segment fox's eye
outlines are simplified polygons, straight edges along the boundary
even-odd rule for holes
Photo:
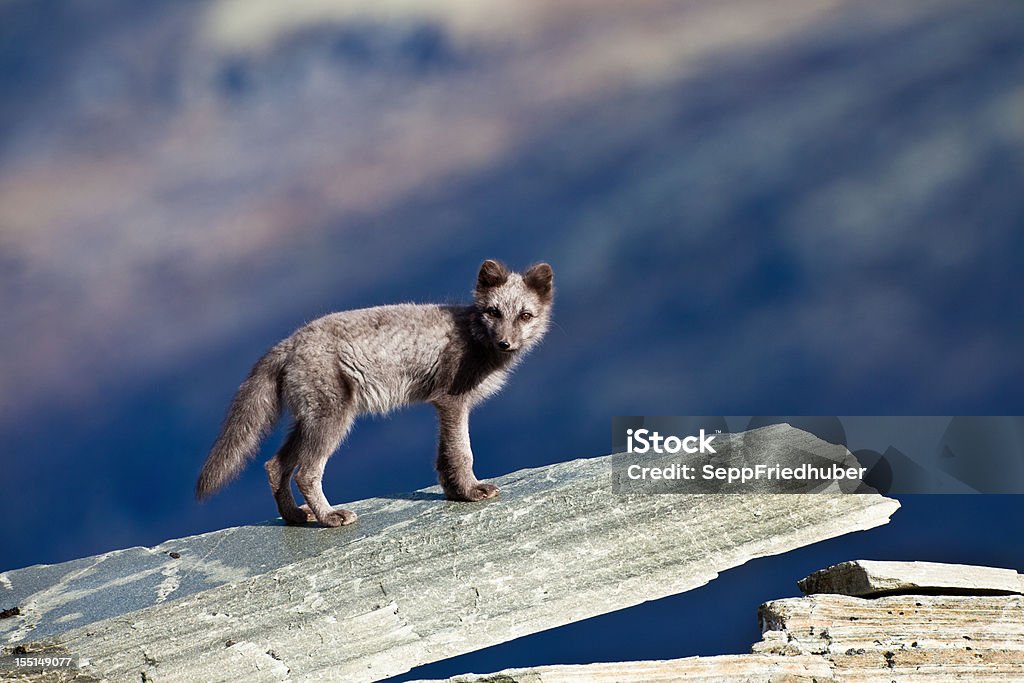
[[[525,322],[530,320],[534,317],[533,314],[527,311],[522,311],[519,316],[520,320]]]
[[[496,307],[492,306],[484,309],[484,313],[489,316],[500,319],[502,316],[501,311]]]

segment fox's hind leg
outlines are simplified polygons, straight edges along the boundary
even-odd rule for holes
[[[329,417],[319,417],[315,419],[303,419],[296,423],[296,462],[298,469],[295,480],[300,492],[308,504],[299,509],[304,512],[308,510],[323,526],[334,527],[350,524],[356,520],[356,514],[349,510],[332,507],[325,497],[322,487],[322,477],[326,463],[350,428],[353,418],[348,412],[343,411]]]
[[[297,465],[297,447],[298,441],[297,428],[294,424],[285,442],[275,455],[265,465],[271,489],[275,498],[280,515],[285,522],[291,524],[301,524],[314,520],[306,511],[301,509],[296,505],[291,488],[291,477]]]

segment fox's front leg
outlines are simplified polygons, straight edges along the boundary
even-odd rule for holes
[[[477,501],[496,496],[500,490],[496,486],[479,482],[472,471],[473,457],[469,436],[469,406],[462,402],[455,402],[448,404],[435,404],[438,411],[439,423],[439,436],[438,455],[436,465],[441,485],[448,499],[459,501]]]

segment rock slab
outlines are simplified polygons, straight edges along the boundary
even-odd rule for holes
[[[933,592],[948,595],[959,594],[1024,594],[1024,576],[1011,569],[928,562],[902,562],[858,560],[840,564],[815,572],[797,583],[805,595],[825,593],[865,597],[893,594],[917,594]]]
[[[444,501],[437,487],[406,495],[350,503],[361,516],[356,525],[335,529],[283,527],[278,521],[166,542],[154,548],[133,548],[53,566],[32,567],[0,574],[0,608],[18,608],[19,614],[0,621],[2,652],[65,652],[80,660],[82,675],[114,681],[258,681],[307,680],[372,681],[403,673],[413,667],[704,585],[724,570],[751,560],[886,523],[899,504],[876,494],[758,495],[619,495],[612,492],[611,455],[517,472],[497,479],[503,495],[477,505]],[[808,435],[785,424],[763,428],[775,445],[790,440],[807,449]]]
[[[761,606],[759,613],[763,635],[750,654],[701,657],[657,661],[608,663],[568,666],[541,666],[482,675],[468,674],[447,679],[447,683],[581,683],[585,681],[723,683],[867,683],[898,681],[902,683],[942,683],[949,680],[989,683],[1018,683],[1024,680],[1024,595],[991,593],[991,586],[1003,587],[1012,570],[985,567],[896,562],[870,563],[866,565],[888,565],[880,575],[905,587],[919,582],[925,594],[890,594],[872,598],[823,593],[771,601]],[[865,563],[857,560],[818,572],[816,588],[826,588],[825,576],[845,576],[847,568]],[[952,596],[936,593],[946,581],[933,580],[951,571],[973,578],[955,583]],[[836,587],[845,591],[850,584],[839,580]],[[964,593],[966,583],[974,584],[973,592]]]
[[[754,646],[754,653],[765,655],[819,656],[830,665],[835,680],[850,683],[886,680],[905,682],[982,681],[1005,683],[1024,681],[1024,596],[954,595],[894,595],[868,599],[850,596],[818,594],[807,597],[772,601],[761,607],[763,641]]]

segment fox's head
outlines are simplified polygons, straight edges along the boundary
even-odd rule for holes
[[[553,297],[553,270],[547,263],[536,264],[522,274],[511,271],[502,264],[493,260],[487,260],[481,265],[474,294],[474,300],[480,322],[479,326],[481,341],[492,345],[499,352],[512,355],[526,351],[541,340],[548,328]]]

